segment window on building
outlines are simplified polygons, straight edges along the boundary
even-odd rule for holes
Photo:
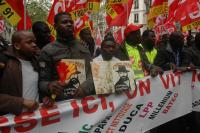
[[[139,9],[139,0],[134,0],[134,9]]]
[[[138,23],[139,21],[139,15],[138,14],[134,14],[134,23]]]

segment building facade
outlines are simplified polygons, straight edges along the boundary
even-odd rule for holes
[[[129,19],[129,23],[132,23],[137,25],[142,24],[143,26],[141,30],[141,32],[142,32],[147,29],[147,14],[149,10],[149,8],[151,4],[151,1],[153,0],[134,0],[134,1],[130,15]]]

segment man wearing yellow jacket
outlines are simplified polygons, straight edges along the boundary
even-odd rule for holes
[[[157,52],[153,52],[153,56],[151,52],[146,50],[146,44],[144,49],[141,43],[141,39],[140,30],[141,26],[137,26],[132,24],[128,25],[124,32],[125,40],[124,47],[123,45],[123,50],[125,54],[129,59],[130,60],[132,65],[132,69],[134,70],[135,76],[138,80],[138,78],[142,78],[147,75],[152,71],[153,72],[152,76],[156,76],[157,74],[162,72],[163,71],[159,68],[153,65],[153,61]]]

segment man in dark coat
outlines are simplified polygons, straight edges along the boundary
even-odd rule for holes
[[[57,95],[56,96],[56,100],[61,100],[70,99],[67,97],[63,96],[63,91],[68,85],[69,84],[58,82],[59,78],[58,74],[56,70],[56,67],[58,63],[61,59],[81,59],[85,61],[86,81],[82,83],[76,91],[73,98],[77,98],[83,97],[89,95],[95,94],[94,86],[92,78],[91,68],[90,67],[91,55],[89,50],[81,45],[79,40],[76,40],[74,36],[74,27],[72,18],[70,14],[65,12],[61,12],[56,15],[54,19],[54,26],[57,32],[57,36],[56,41],[53,42],[45,46],[41,51],[40,58],[39,56],[40,74],[40,80],[39,84],[40,92],[45,96],[50,96],[53,94]]]
[[[184,47],[184,37],[182,33],[180,32],[174,32],[170,35],[169,39],[169,43],[166,48],[160,49],[160,51],[158,51],[158,53],[154,62],[155,65],[160,66],[163,70],[168,71],[166,70],[181,71],[186,71],[189,66],[191,65],[191,61],[189,56]],[[188,120],[192,119],[191,118],[190,114],[189,114],[176,119],[166,123],[152,130],[151,129],[151,133],[191,133],[190,128],[191,130]]]
[[[157,66],[161,67],[164,71],[171,70],[176,70],[178,68],[185,67],[185,68],[191,64],[191,60],[189,56],[186,51],[187,50],[183,47],[184,45],[184,37],[182,33],[180,32],[174,32],[170,35],[169,40],[169,44],[164,48],[159,50],[157,55],[154,61],[154,64]]]
[[[35,55],[38,49],[36,44],[35,43],[35,38],[32,32],[24,31],[18,31],[13,34],[12,39],[12,46],[11,46],[6,50],[1,53],[0,54],[0,64],[5,64],[0,66],[0,115],[11,113],[17,115],[19,115],[24,109],[28,111],[33,111],[37,109],[39,104],[38,103],[38,68],[36,60]]]
[[[196,66],[200,67],[200,32],[198,32],[195,37],[195,44],[191,47],[187,50],[189,51],[187,51],[191,58],[193,64]]]

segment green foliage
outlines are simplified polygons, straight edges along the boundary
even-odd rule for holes
[[[46,21],[46,20],[48,16],[49,10],[51,6],[50,0],[31,0],[27,1],[27,8],[30,18],[31,16],[32,23],[34,23],[36,21]]]

